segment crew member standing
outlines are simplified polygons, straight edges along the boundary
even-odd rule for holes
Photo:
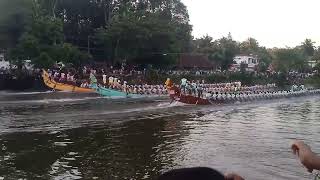
[[[186,89],[187,79],[186,78],[182,78],[181,81],[181,90],[183,90],[184,95],[186,93]]]
[[[114,79],[111,75],[109,78],[109,87],[112,87],[114,82]]]
[[[105,87],[107,83],[107,75],[105,74],[102,75],[103,79],[103,83]]]

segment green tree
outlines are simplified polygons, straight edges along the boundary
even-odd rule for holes
[[[315,51],[313,55],[312,60],[317,61],[315,62],[320,62],[320,47],[318,47]]]
[[[290,70],[301,71],[299,72],[303,71],[307,68],[307,64],[306,59],[301,49],[297,48],[284,48],[280,49],[274,49],[273,52],[275,57],[274,58],[274,63],[278,71],[284,72],[288,72]]]
[[[172,1],[151,1],[152,3],[145,1],[138,1],[137,6],[132,6],[131,2],[126,2],[118,4],[117,16],[115,15],[107,28],[100,28],[96,36],[97,42],[104,47],[105,51],[109,53],[109,57],[113,62],[121,60],[134,60],[134,62],[159,66],[172,64],[177,57],[178,54],[189,49],[189,44],[191,40],[191,27],[189,24],[189,18],[185,6],[178,0]]]
[[[315,45],[314,47],[315,42],[314,42],[310,39],[305,39],[304,43],[303,41],[301,47],[302,48],[305,55],[311,57],[309,56],[313,56],[315,51]]]
[[[37,67],[42,68],[46,68],[52,66],[55,62],[60,61],[67,63],[71,63],[76,65],[80,65],[88,57],[70,44],[63,44],[63,25],[60,19],[49,16],[38,15],[34,17],[32,23],[28,31],[22,35],[16,48],[10,51],[10,56],[11,62],[20,66],[24,63],[24,60],[30,60]]]
[[[33,61],[33,65],[34,63],[35,67],[42,68],[49,68],[53,67],[53,66],[55,62],[46,52],[41,52],[39,56],[32,59]]]
[[[231,35],[229,33],[228,37],[224,37],[220,39],[215,41],[215,42],[217,45],[217,51],[212,55],[212,59],[213,59],[219,64],[220,64],[222,70],[228,70],[230,65],[233,64],[233,59],[237,53],[238,54],[240,52],[239,43],[232,39]]]
[[[208,35],[207,35],[200,38],[193,40],[192,47],[193,45],[193,52],[196,53],[211,54],[217,51],[215,42],[213,42],[213,38]]]
[[[87,50],[87,45],[91,46],[89,52],[93,54],[96,59],[101,58],[114,60],[125,59],[133,59],[134,61],[160,65],[173,63],[179,53],[190,50],[190,43],[192,39],[191,32],[192,28],[189,22],[189,16],[185,5],[179,0],[95,0],[91,1],[87,0],[4,0],[0,2],[0,9],[2,8],[0,19],[0,27],[6,27],[4,32],[0,32],[0,40],[3,47],[15,48],[10,51],[10,55],[15,63],[19,64],[25,59],[31,59],[34,63],[38,63],[39,59],[43,59],[55,61],[61,60],[75,64],[85,59],[89,56],[80,52],[80,50]],[[40,58],[41,52],[47,53]],[[11,8],[12,11],[6,11]],[[51,58],[44,58],[47,56]]]
[[[90,59],[89,55],[80,51],[80,50],[71,44],[65,43],[62,47],[60,51],[60,55],[61,53],[62,55],[60,59],[60,60],[65,63],[69,63],[77,66],[81,65],[87,61],[89,59]]]
[[[245,54],[257,54],[260,48],[259,44],[257,40],[253,38],[248,38],[247,40],[242,42],[241,44],[240,42],[240,53]]]
[[[11,48],[15,47],[24,32],[27,30],[31,23],[32,19],[32,1],[30,0],[1,0],[0,3],[0,48],[5,49]]]
[[[46,16],[34,16],[32,23],[29,30],[23,34],[18,43],[15,49],[11,50],[10,57],[12,63],[18,65],[22,64],[24,60],[31,60],[33,64],[39,67],[42,65],[50,64],[48,62],[44,63],[39,63],[40,60],[43,59],[47,61],[51,60],[54,61],[52,58],[46,58],[46,56],[50,56],[51,49],[56,45],[61,43],[63,39],[62,24],[60,20],[58,19]],[[43,53],[41,58],[38,57]],[[54,62],[50,63],[53,64]]]

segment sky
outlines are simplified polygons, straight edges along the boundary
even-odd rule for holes
[[[299,45],[307,38],[309,38],[316,42],[316,46],[320,46],[320,0],[181,0],[187,7],[190,17],[190,22],[193,26],[193,36],[197,38],[207,34],[216,39],[227,36],[229,32],[231,33],[233,38],[238,41],[243,41],[250,37],[257,39],[260,45],[270,48],[277,47],[293,47]]]

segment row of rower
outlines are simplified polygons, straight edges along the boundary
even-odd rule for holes
[[[133,94],[150,95],[165,95],[168,93],[166,87],[162,85],[125,85],[127,84],[122,85],[118,85],[112,84],[114,85],[107,86],[111,89],[119,90],[128,93]]]
[[[320,90],[316,89],[318,90],[311,90],[291,91],[275,91],[255,92],[245,92],[235,93],[237,92],[231,93],[208,93],[206,94],[206,98],[211,100],[214,101],[249,101],[263,99],[271,99],[282,98],[295,97],[307,95],[318,94],[320,93]]]

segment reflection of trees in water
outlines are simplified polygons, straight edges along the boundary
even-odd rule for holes
[[[65,153],[63,149],[59,148],[55,149],[52,146],[52,140],[50,140],[52,135],[50,135],[39,133],[12,133],[14,134],[4,135],[0,136],[0,145],[2,145],[1,151],[3,156],[0,160],[0,176],[2,176],[6,179],[17,179],[21,178],[34,179],[49,179],[48,172],[52,163],[53,163]]]
[[[95,176],[104,179],[153,179],[159,175],[162,171],[176,166],[175,161],[180,158],[182,138],[186,136],[189,132],[182,124],[185,115],[177,115],[164,118],[148,119],[129,121],[118,125],[106,126],[99,128],[81,128],[64,131],[56,134],[40,133],[29,133],[11,134],[4,136],[0,136],[0,145],[5,144],[4,155],[11,155],[10,159],[6,161],[0,161],[0,174],[5,174],[13,179],[23,178],[32,179],[36,179],[40,178],[47,179],[51,177],[64,177],[69,171],[72,175],[72,169],[79,171],[84,179],[90,179]],[[58,169],[52,174],[50,174],[55,166]],[[64,141],[71,142],[64,145]],[[74,151],[74,155],[69,154]]]
[[[160,173],[164,166],[169,167],[173,166],[174,153],[180,144],[173,143],[171,144],[168,143],[176,140],[174,139],[179,139],[184,133],[179,132],[181,128],[180,125],[180,119],[174,118],[176,119],[170,118],[165,119],[147,119],[136,121],[130,121],[115,127],[111,127],[93,132],[87,132],[86,137],[78,137],[79,139],[75,145],[79,148],[78,152],[82,156],[79,168],[85,178],[98,177],[103,177],[109,179],[141,179],[145,178],[149,179],[153,179]]]

